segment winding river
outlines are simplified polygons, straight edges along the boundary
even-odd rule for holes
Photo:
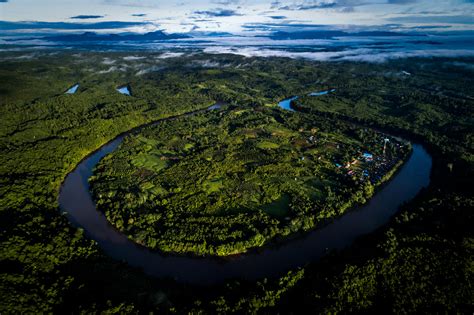
[[[303,236],[281,244],[265,246],[260,250],[225,258],[176,256],[163,254],[156,251],[152,251],[131,241],[123,234],[110,225],[105,216],[97,210],[89,189],[88,179],[93,173],[93,169],[103,157],[117,149],[125,136],[121,135],[103,146],[79,164],[66,178],[60,191],[59,202],[61,209],[74,225],[83,228],[88,236],[96,241],[106,254],[115,259],[143,269],[146,274],[158,277],[169,277],[181,282],[196,284],[210,284],[233,278],[241,278],[250,280],[281,275],[290,269],[302,266],[323,256],[328,250],[341,249],[351,244],[358,236],[369,233],[386,223],[402,204],[412,199],[421,189],[429,184],[432,161],[431,157],[421,145],[413,143],[413,150],[408,160],[387,184],[382,187],[368,203],[334,220],[330,223]]]

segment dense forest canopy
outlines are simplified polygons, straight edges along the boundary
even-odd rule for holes
[[[230,55],[195,54],[163,59],[159,53],[0,52],[0,151],[0,204],[1,238],[0,313],[52,312],[195,312],[294,312],[311,309],[315,312],[469,312],[472,307],[472,265],[473,243],[472,233],[474,128],[472,59],[407,59],[378,64],[341,62],[328,63],[280,58],[248,58]],[[295,108],[342,128],[349,122],[384,130],[423,142],[431,152],[434,162],[431,185],[413,201],[402,208],[388,225],[370,236],[365,237],[349,248],[275,279],[263,279],[255,283],[235,280],[209,288],[186,286],[170,280],[149,278],[140,271],[106,257],[97,245],[63,216],[58,208],[57,199],[61,183],[67,174],[86,156],[121,133],[154,120],[206,108],[217,101],[226,102],[231,110],[251,110],[262,115],[275,111],[285,124],[295,125],[303,117],[275,109],[276,103],[283,98],[334,88],[337,93],[316,97],[302,97],[292,103]],[[132,96],[122,95],[115,90],[125,85],[131,86]],[[76,84],[80,85],[74,94],[63,93]],[[460,69],[455,63],[469,65]]]
[[[243,252],[250,248],[259,247],[275,237],[281,238],[297,231],[307,231],[323,221],[343,213],[353,205],[363,203],[372,196],[375,186],[389,179],[408,151],[408,145],[375,131],[341,122],[337,124],[316,115],[300,114],[288,115],[275,108],[252,108],[238,107],[232,110],[211,111],[157,124],[127,138],[119,150],[106,157],[97,167],[96,174],[91,180],[93,190],[100,207],[112,224],[140,244],[167,252],[206,254],[224,256]],[[369,155],[370,161],[363,157]]]

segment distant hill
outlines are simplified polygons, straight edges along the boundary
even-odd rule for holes
[[[313,30],[311,31],[303,31],[291,32],[279,31],[272,33],[269,37],[275,40],[279,40],[310,39],[331,39],[335,37],[356,37],[360,36],[369,37],[381,37],[404,36],[415,36],[407,33],[392,32],[388,31],[367,31],[351,33],[342,31],[334,30]],[[418,36],[424,36],[422,35],[415,35]]]
[[[234,37],[237,36],[233,34],[228,32],[213,32],[197,31],[193,31],[188,33],[191,37],[227,37],[234,36]]]
[[[50,36],[44,38],[46,39],[56,41],[76,42],[89,41],[144,41],[165,40],[185,38],[190,38],[190,35],[178,34],[168,34],[162,31],[156,31],[143,34],[98,34],[94,32],[86,32],[82,34],[73,34]]]

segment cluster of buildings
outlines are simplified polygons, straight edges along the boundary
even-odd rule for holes
[[[346,176],[359,179],[362,181],[368,180],[373,183],[375,183],[380,180],[383,176],[395,166],[399,159],[398,154],[387,154],[386,151],[387,143],[389,142],[386,137],[384,140],[383,154],[377,156],[369,152],[362,153],[358,158],[354,158],[352,161],[348,162],[344,165],[337,163],[334,165],[339,169],[344,170]],[[394,145],[398,150],[401,147],[399,143],[395,143]]]
[[[370,152],[364,152],[352,160],[345,163],[335,163],[336,168],[337,168],[347,176],[363,182],[368,180],[372,183],[376,183],[389,171],[390,171],[399,160],[400,156],[399,154],[393,154],[393,150],[386,152],[390,148],[400,150],[401,146],[398,141],[392,141],[388,137],[385,137],[374,140],[376,144],[381,140],[383,144],[383,148],[379,154],[375,154]],[[318,142],[315,135],[317,131],[312,129],[312,135],[309,136],[306,141],[309,144],[314,144]],[[340,145],[336,143],[332,143],[331,145],[333,149],[338,150],[340,149]],[[305,161],[305,157],[300,157],[301,161]],[[320,161],[321,156],[317,157]],[[387,147],[388,143],[391,146]]]

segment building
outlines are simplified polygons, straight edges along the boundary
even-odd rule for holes
[[[363,152],[363,158],[367,161],[372,161],[373,159],[373,155],[369,153],[365,152],[364,154]]]

